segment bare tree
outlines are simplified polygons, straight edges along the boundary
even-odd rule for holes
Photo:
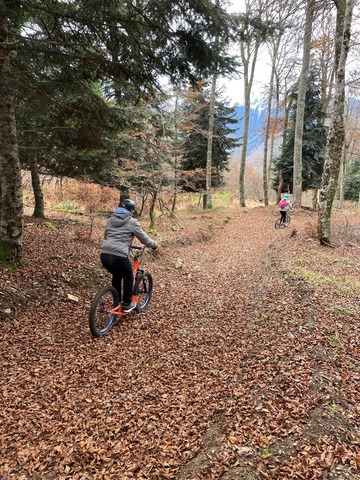
[[[277,22],[279,26],[275,34],[268,39],[267,45],[271,60],[271,70],[268,93],[267,94],[267,111],[265,127],[263,162],[263,178],[264,204],[268,206],[268,181],[271,162],[273,154],[274,142],[274,131],[277,127],[279,110],[279,85],[277,82],[279,78],[279,53],[286,31],[290,24],[286,25],[294,17],[294,13],[298,11],[298,7],[293,1],[282,0],[265,5],[265,9],[267,21]],[[268,161],[268,147],[270,136],[272,132],[272,139],[270,147],[270,161]],[[272,123],[272,112],[275,99],[275,121]],[[289,35],[285,39],[289,41]]]
[[[264,143],[263,166],[263,180],[264,202],[265,206],[268,206],[269,202],[268,201],[268,145],[270,136],[271,116],[272,107],[274,91],[275,67],[275,60],[277,56],[279,50],[281,39],[281,35],[278,35],[275,40],[273,44],[272,58],[272,62],[270,80],[268,97],[267,106],[267,112],[265,130]]]
[[[301,207],[302,187],[302,153],[303,133],[304,123],[305,101],[308,76],[310,62],[311,40],[312,29],[315,10],[315,0],[307,0],[303,42],[303,46],[302,67],[299,79],[295,128],[294,150],[293,163],[294,161],[293,176],[293,206],[297,208]]]
[[[337,19],[335,55],[335,83],[334,100],[328,137],[326,157],[320,191],[318,222],[318,236],[321,243],[325,245],[331,245],[331,213],[337,187],[345,137],[344,118],[345,96],[345,69],[350,43],[352,16],[354,7],[356,0],[334,0],[337,8]]]
[[[298,37],[300,25],[295,23],[295,18],[293,17],[294,22],[291,22],[291,28],[285,31],[282,42],[281,42],[275,62],[274,81],[274,96],[275,100],[274,113],[274,118],[271,119],[271,136],[270,153],[268,165],[268,177],[269,179],[274,155],[275,139],[282,131],[282,143],[280,148],[284,148],[286,143],[289,124],[289,115],[293,102],[293,97],[291,93],[294,83],[296,83],[298,67],[297,59],[294,55],[298,42]],[[283,183],[282,172],[278,172],[279,181],[281,178],[281,189],[277,188],[277,204],[280,200],[281,194],[283,190]]]
[[[334,9],[331,4],[325,4],[324,8],[320,11],[320,15],[315,20],[312,47],[312,53],[314,62],[320,69],[321,96],[322,94],[321,102],[327,112],[334,85],[334,40],[335,20],[333,11]]]
[[[243,66],[244,92],[244,110],[243,131],[242,144],[240,158],[239,187],[239,201],[241,207],[245,207],[245,175],[249,128],[250,113],[251,105],[250,101],[256,63],[260,46],[264,40],[264,32],[258,29],[259,23],[253,21],[254,17],[261,21],[262,5],[261,0],[252,1],[246,0],[246,11],[244,15],[239,15],[237,19],[239,23],[239,41],[241,61]]]
[[[215,70],[212,77],[211,89],[209,109],[209,116],[208,139],[207,149],[206,170],[206,191],[203,197],[203,208],[210,209],[212,208],[211,182],[212,162],[213,137],[214,133],[214,115],[216,94],[216,90],[217,74]]]

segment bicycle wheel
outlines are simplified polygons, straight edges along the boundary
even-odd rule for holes
[[[278,229],[280,227],[281,223],[281,218],[278,218],[275,223],[275,228]]]
[[[290,224],[290,215],[287,214],[286,216],[285,223],[284,223],[286,227]]]
[[[119,302],[118,294],[116,290],[113,286],[108,286],[101,289],[96,295],[92,303],[89,314],[89,324],[90,330],[93,336],[98,337],[104,336],[109,332],[113,325],[116,315],[109,313],[115,304],[116,306]]]
[[[135,280],[134,289],[134,294],[138,299],[136,309],[139,312],[145,310],[149,304],[152,295],[153,285],[153,280],[151,274],[147,272],[143,273],[138,273]]]

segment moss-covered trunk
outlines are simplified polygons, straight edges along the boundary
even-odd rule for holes
[[[319,199],[318,230],[318,235],[320,242],[325,245],[331,244],[331,216],[333,203],[335,196],[338,183],[342,155],[345,138],[344,115],[345,97],[345,71],[346,63],[350,42],[350,37],[352,16],[355,0],[340,0],[337,5],[337,35],[336,42],[337,48],[336,53],[336,71],[334,101],[331,117],[331,122],[329,130],[326,157],[323,173]],[[340,50],[337,46],[341,45]]]
[[[18,151],[13,95],[11,88],[10,55],[10,48],[8,42],[8,35],[6,9],[2,8],[0,12],[0,121],[0,189],[1,193],[0,206],[0,260],[20,260],[22,253],[22,240],[23,228],[22,224],[23,210],[23,206],[21,174]]]

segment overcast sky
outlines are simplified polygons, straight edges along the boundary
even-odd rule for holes
[[[229,5],[230,6],[226,9],[231,12],[235,12],[244,11],[245,9],[245,0],[228,0]]]
[[[243,92],[243,83],[240,79],[236,80],[223,79],[219,79],[218,85],[224,89],[224,97],[228,98],[234,103],[242,104],[244,99]],[[245,0],[229,0],[229,5],[227,9],[230,12],[239,12],[245,10]]]
[[[263,60],[261,56],[260,56],[256,66],[254,81],[251,97],[254,102],[258,101],[260,99],[265,83],[269,81],[270,71],[270,67],[267,63],[264,55]],[[218,79],[218,87],[223,89],[223,97],[227,98],[234,103],[243,104],[244,100],[243,82],[240,78],[236,80],[224,79]],[[245,11],[245,0],[229,0],[229,5],[226,9],[230,12],[238,12]],[[235,49],[235,55],[240,55],[239,48]]]

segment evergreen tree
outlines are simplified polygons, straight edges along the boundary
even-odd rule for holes
[[[193,181],[184,187],[187,190],[197,191],[205,189],[205,174],[207,155],[207,141],[209,118],[209,93],[205,91],[190,94],[183,108],[189,119],[188,123],[185,127],[185,138],[183,146],[183,155],[181,166],[183,171],[191,172]],[[235,116],[235,108],[230,106],[227,101],[216,101],[214,107],[214,124],[212,148],[212,173],[211,186],[216,187],[222,185],[224,172],[228,170],[229,157],[231,153],[239,144],[238,140],[235,136],[236,129],[230,127],[238,122]]]
[[[214,52],[209,41],[220,30],[224,39],[227,35],[227,17],[222,8],[217,8],[208,0],[195,1],[187,0],[125,0],[120,2],[116,0],[70,0],[65,2],[58,0],[0,0],[0,103],[2,107],[0,114],[0,248],[0,258],[21,257],[22,237],[22,201],[18,146],[14,107],[26,104],[28,91],[30,99],[42,99],[41,103],[33,102],[34,113],[39,106],[47,106],[54,112],[45,112],[53,121],[50,126],[58,135],[68,133],[62,145],[69,143],[69,160],[78,171],[84,171],[84,166],[76,166],[80,157],[86,164],[94,159],[91,154],[79,155],[79,150],[95,141],[97,147],[96,160],[100,160],[99,151],[107,152],[106,137],[98,129],[104,119],[107,126],[112,120],[107,103],[99,96],[93,95],[93,86],[100,83],[104,91],[115,97],[118,105],[123,108],[140,97],[152,93],[157,87],[160,75],[166,75],[173,80],[189,79],[195,81],[199,73],[208,74],[215,60]],[[44,151],[49,138],[59,138],[41,130],[43,112],[38,119],[28,113],[19,122],[22,134],[26,135],[33,126],[36,133],[36,143]],[[66,88],[63,100],[66,105],[60,105],[58,96]],[[24,152],[32,139],[23,137]],[[71,94],[76,105],[68,104]],[[60,154],[54,164],[59,168]],[[92,99],[81,104],[83,98]],[[220,64],[224,63],[222,58],[217,58]],[[121,116],[116,121],[121,126]],[[55,154],[52,148],[52,160]]]
[[[315,68],[310,71],[307,87],[304,116],[303,133],[302,156],[302,191],[319,188],[323,169],[326,141],[325,113],[321,99],[321,87],[317,80],[319,77]],[[292,95],[294,100],[289,114],[289,128],[282,133],[285,137],[280,156],[274,160],[274,170],[273,188],[277,190],[279,185],[279,173],[281,170],[283,181],[283,187],[282,191],[292,191],[293,187],[293,160],[295,136],[295,124],[297,105],[297,92],[293,91]]]
[[[358,201],[360,196],[360,161],[358,161],[350,164],[347,170],[346,174],[346,178],[344,190],[344,196],[345,200]]]
[[[86,176],[100,183],[117,167],[114,161],[116,145],[119,141],[119,127],[115,104],[106,103],[101,95],[97,93],[93,86],[84,84],[76,90],[74,86],[62,82],[61,87],[51,93],[51,100],[45,95],[40,85],[38,90],[30,90],[27,95],[18,95],[16,101],[16,111],[20,160],[23,168],[29,168],[35,158],[41,173],[78,178]]]

